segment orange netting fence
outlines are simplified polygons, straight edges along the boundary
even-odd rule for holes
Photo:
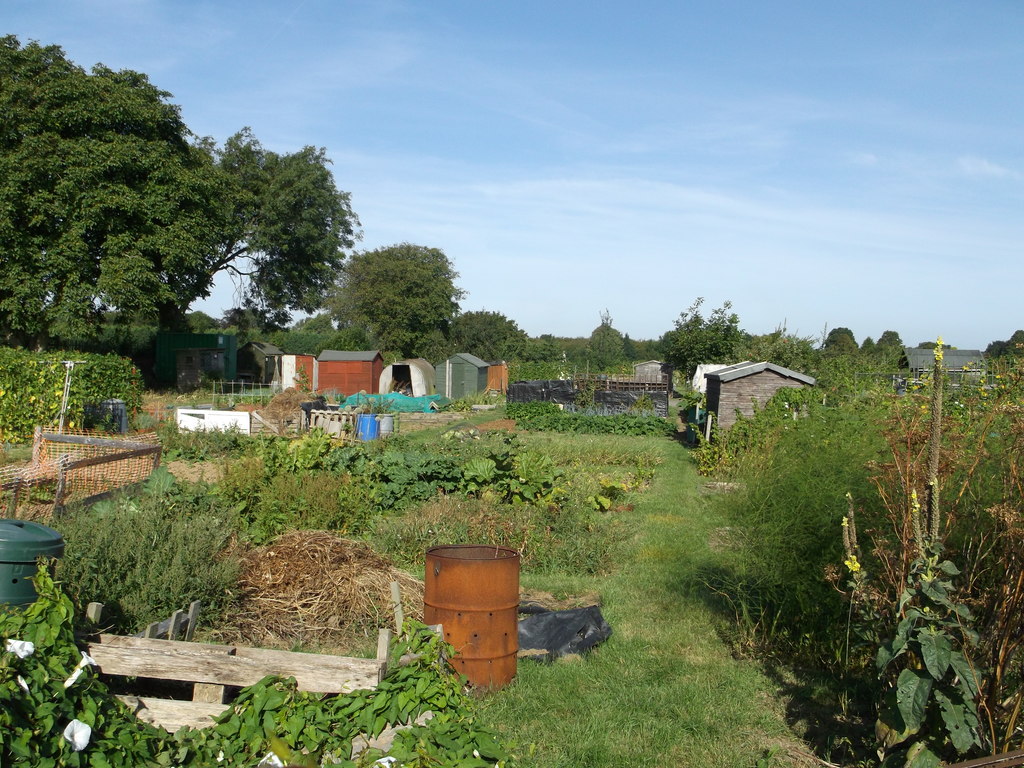
[[[116,490],[145,480],[159,464],[161,449],[155,434],[136,434],[124,436],[114,436],[104,433],[71,432],[55,433],[36,428],[31,463],[0,467],[0,516],[36,518],[58,513],[70,502],[90,503]]]

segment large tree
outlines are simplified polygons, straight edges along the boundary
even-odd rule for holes
[[[293,154],[280,155],[264,149],[247,128],[227,140],[223,149],[214,150],[218,169],[222,171],[231,190],[224,200],[225,225],[208,271],[214,273],[224,270],[243,279],[243,304],[267,320],[264,325],[284,325],[289,310],[315,311],[321,308],[344,260],[346,250],[354,244],[359,223],[350,206],[349,194],[337,191],[324,150],[308,146]]]
[[[459,302],[466,294],[454,284],[459,275],[442,250],[407,243],[355,253],[345,265],[329,307],[342,327],[361,325],[367,327],[382,348],[404,357],[422,356],[430,359],[445,354],[453,322],[459,310]]]
[[[830,356],[848,355],[856,353],[859,349],[853,333],[849,328],[843,327],[832,328],[827,335],[823,343],[822,348],[825,353]]]
[[[739,326],[739,316],[731,311],[732,305],[728,300],[705,317],[701,310],[704,300],[700,296],[675,322],[675,329],[666,333],[663,339],[666,360],[678,371],[684,372],[687,378],[692,378],[698,365],[704,363],[721,363],[730,362],[738,345],[743,339],[743,333]]]
[[[619,365],[625,360],[623,334],[613,327],[610,313],[606,310],[600,313],[600,324],[593,331],[588,341],[587,350],[588,361],[594,372],[607,372]]]
[[[499,312],[483,310],[463,313],[456,317],[452,325],[451,342],[456,351],[471,353],[485,360],[520,360],[528,342],[528,336],[515,322]]]
[[[209,295],[216,273],[229,268],[250,277],[245,301],[259,311],[314,307],[351,242],[356,224],[345,195],[334,189],[322,151],[309,148],[283,158],[262,151],[246,131],[219,150],[191,134],[165,92],[153,86],[143,74],[97,66],[89,73],[69,61],[58,46],[21,45],[14,36],[0,38],[0,337],[8,342],[43,345],[52,337],[87,338],[95,334],[104,311],[115,307],[123,315],[158,319],[162,327],[183,326],[186,310],[195,299]]]

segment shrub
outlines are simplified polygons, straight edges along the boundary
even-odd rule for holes
[[[100,502],[90,508],[73,509],[53,523],[66,539],[65,557],[59,562],[58,576],[79,607],[93,600],[106,604],[106,615],[119,633],[137,632],[150,622],[165,619],[175,610],[185,608],[193,600],[203,601],[202,621],[214,622],[231,603],[238,570],[237,560],[226,551],[234,531],[234,518],[209,494],[207,485],[177,484],[166,470],[157,470],[141,494]]]

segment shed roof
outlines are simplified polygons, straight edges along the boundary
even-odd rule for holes
[[[752,375],[768,370],[782,376],[800,381],[812,387],[816,382],[815,378],[769,362],[754,362],[747,361],[722,368],[716,371],[705,374],[707,378],[716,378],[723,383]]]
[[[285,354],[280,348],[275,345],[268,342],[256,341],[250,341],[242,347],[254,347],[260,350],[264,354],[268,356],[277,356]]]
[[[366,351],[349,351],[323,350],[317,359],[320,362],[371,362],[380,356],[380,352],[376,350]]]
[[[983,353],[979,350],[955,349],[943,348],[943,365],[946,370],[965,369],[976,369],[981,367],[984,359]],[[904,347],[904,354],[908,362],[908,367],[914,370],[928,369],[934,365],[934,350],[930,348],[912,347]]]
[[[452,360],[459,359],[469,363],[479,368],[487,368],[490,364],[478,357],[469,353],[456,353],[447,359]]]

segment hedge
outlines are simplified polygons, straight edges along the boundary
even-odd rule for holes
[[[85,416],[85,406],[114,398],[124,400],[129,414],[141,407],[142,381],[139,371],[130,360],[114,355],[104,355],[70,351],[31,352],[26,350],[0,347],[0,442],[18,443],[30,440],[35,426],[54,426],[59,421],[66,371],[65,361],[76,361],[72,369],[66,426],[70,428],[82,428]]]

